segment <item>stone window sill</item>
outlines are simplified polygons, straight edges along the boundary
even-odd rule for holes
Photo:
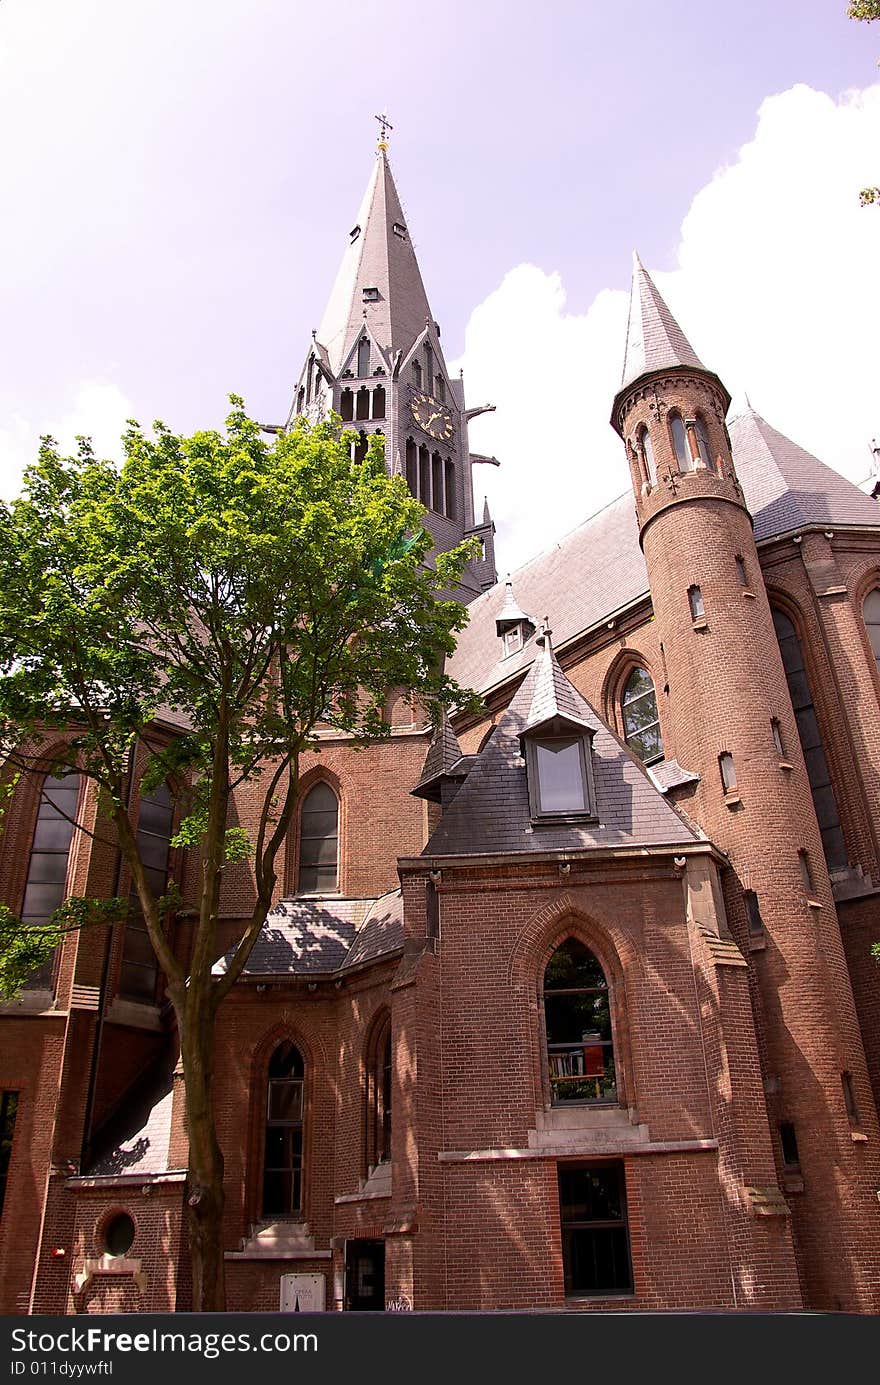
[[[784,771],[789,772],[793,771],[794,767],[792,763],[784,760],[779,760],[779,768]]]
[[[808,896],[807,901],[808,908],[816,910],[821,910],[823,907],[822,902]]]
[[[767,944],[766,937],[757,935],[749,938],[748,949],[751,952],[766,950]]]
[[[696,631],[703,631],[708,629],[708,620],[704,617],[700,617],[692,622],[692,628]]]
[[[851,1131],[851,1140],[855,1143],[868,1143],[868,1136],[861,1131],[855,1129]]]
[[[742,801],[739,793],[735,792],[724,794],[724,802],[730,809],[741,805]]]
[[[756,596],[754,592],[748,589],[743,589],[742,594],[743,599],[755,601],[756,600]]]
[[[799,1168],[793,1168],[788,1171],[784,1171],[781,1180],[782,1187],[785,1192],[793,1194],[804,1192],[805,1188],[804,1181]]]

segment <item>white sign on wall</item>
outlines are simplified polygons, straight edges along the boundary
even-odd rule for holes
[[[325,1311],[325,1276],[321,1274],[287,1274],[280,1277],[280,1312],[312,1312]]]

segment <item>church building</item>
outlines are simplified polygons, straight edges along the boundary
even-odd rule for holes
[[[390,738],[361,752],[330,730],[303,763],[299,804],[279,875],[279,895],[245,971],[219,1012],[214,1082],[219,1140],[225,1160],[225,1267],[230,1310],[788,1310],[880,1312],[880,971],[870,953],[880,934],[880,505],[749,409],[731,419],[726,384],[701,360],[636,258],[620,388],[608,405],[632,475],[627,492],[502,582],[496,580],[493,521],[474,504],[468,426],[478,413],[448,369],[382,139],[322,322],[309,344],[287,422],[337,412],[354,431],[356,456],[381,432],[389,471],[404,477],[441,552],[474,537],[479,547],[461,582],[469,614],[449,671],[484,700],[433,734],[404,692],[389,699]],[[171,1011],[144,927],[136,921],[71,935],[19,999],[0,1007],[0,1312],[71,1313],[187,1310],[191,1291],[184,1198],[187,1159],[183,1084]],[[27,920],[45,920],[66,895],[127,895],[127,871],[116,850],[72,829],[67,817],[93,825],[97,806],[85,780],[74,776],[16,788],[0,837],[0,898]],[[176,806],[164,788],[138,800],[132,783],[141,852],[158,887],[172,874],[186,899],[196,897],[197,863],[172,846]],[[223,949],[239,936],[255,895],[247,862],[229,866],[222,903]],[[186,922],[171,925],[185,955]]]

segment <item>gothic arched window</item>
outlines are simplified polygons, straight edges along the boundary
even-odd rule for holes
[[[65,899],[70,845],[73,832],[81,778],[75,772],[62,776],[48,776],[44,779],[29,861],[21,916],[23,923],[36,925],[45,923]],[[29,990],[51,987],[52,964],[51,959],[28,977],[26,985]]]
[[[370,344],[369,340],[366,336],[362,336],[358,343],[357,356],[357,374],[360,379],[368,376],[370,372]]]
[[[553,1104],[576,1102],[617,1102],[617,1090],[608,986],[602,967],[594,955],[577,939],[569,937],[557,949],[546,966],[543,991],[548,1073]]]
[[[136,843],[148,883],[157,899],[164,894],[167,884],[173,817],[173,804],[168,784],[162,783],[157,789],[141,797],[136,835]],[[132,886],[130,897],[130,912],[125,924],[123,943],[123,959],[120,980],[120,994],[130,997],[150,1001],[154,999],[158,977],[158,963],[148,933],[136,892]]]
[[[413,497],[418,498],[418,465],[417,448],[414,440],[410,437],[406,441],[406,479],[408,487]]]
[[[697,413],[694,424],[694,429],[699,456],[706,468],[711,468],[711,454],[708,434],[705,422],[702,416]]]
[[[457,516],[456,507],[455,474],[455,466],[451,458],[446,458],[444,465],[444,488],[445,512],[448,518],[455,520]]]
[[[863,607],[863,616],[869,640],[876,664],[880,672],[880,588],[871,591],[864,600]]]
[[[657,470],[652,441],[647,427],[643,427],[639,434],[639,446],[646,476],[652,486],[657,484]]]
[[[649,673],[643,666],[634,668],[624,686],[621,698],[621,712],[626,743],[645,765],[649,765],[663,759],[663,747],[654,685]]]
[[[685,472],[693,470],[693,461],[687,439],[684,423],[679,413],[672,413],[669,417],[669,421],[675,457],[680,472]]]
[[[353,461],[357,463],[362,462],[367,455],[368,445],[367,433],[361,429],[354,444],[353,451]]]
[[[306,796],[303,802],[300,821],[299,893],[322,893],[335,891],[338,887],[338,827],[339,805],[337,797],[330,785],[322,781],[315,785]]]
[[[414,359],[411,366],[413,384],[417,389],[421,389],[422,385],[422,368],[419,359]]]
[[[300,1212],[302,1207],[303,1153],[303,1108],[304,1064],[299,1051],[293,1043],[286,1041],[278,1046],[272,1056],[268,1072],[264,1153],[262,1216],[289,1216]]]
[[[427,509],[431,509],[431,487],[430,454],[427,446],[421,445],[419,449],[419,500]]]
[[[773,607],[772,614],[807,770],[824,852],[829,869],[847,866],[847,854],[836,801],[799,638],[792,621],[780,610]]]
[[[392,1079],[392,1050],[391,1017],[386,1015],[374,1035],[368,1056],[367,1085],[367,1165],[370,1169],[391,1159]]]
[[[443,513],[443,463],[440,453],[435,451],[432,455],[432,509],[439,513]]]
[[[370,413],[370,391],[364,386],[357,391],[356,400],[356,416],[357,420],[361,421],[369,419]]]
[[[373,390],[372,405],[372,415],[373,419],[384,419],[386,415],[386,395],[384,387],[378,386]]]
[[[352,421],[354,414],[354,397],[351,389],[347,387],[342,390],[340,398],[340,415],[343,421]]]

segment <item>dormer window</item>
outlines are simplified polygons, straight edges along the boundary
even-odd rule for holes
[[[353,243],[357,240],[361,233],[361,225],[355,225],[350,232],[350,242]]]
[[[533,821],[575,818],[579,819],[595,817],[595,798],[593,786],[591,740],[592,729],[569,724],[563,719],[555,718],[552,722],[523,737],[528,779],[531,815]]]
[[[502,636],[502,640],[505,658],[519,651],[523,646],[523,625],[520,623],[506,630]]]
[[[402,239],[406,239],[406,229],[404,225],[396,221],[392,226],[392,230],[395,236]]]
[[[375,302],[379,301],[380,295],[378,287],[363,287],[363,302]]]

